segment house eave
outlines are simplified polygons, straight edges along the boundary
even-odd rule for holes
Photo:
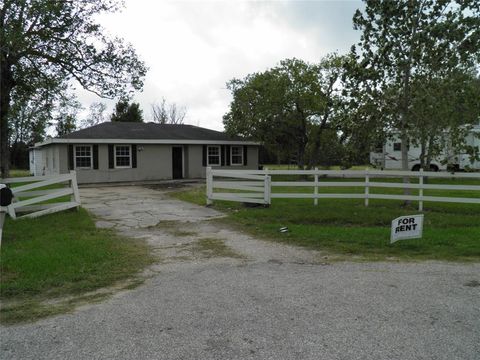
[[[174,145],[242,145],[259,146],[260,143],[252,141],[233,141],[201,140],[193,140],[171,139],[159,140],[161,139],[73,139],[51,138],[35,144],[35,148],[53,144],[77,144],[81,143],[96,144],[151,144]]]

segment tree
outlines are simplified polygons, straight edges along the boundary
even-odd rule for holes
[[[52,112],[54,105],[52,98],[54,97],[46,91],[40,90],[32,96],[21,96],[23,95],[15,92],[9,115],[9,143],[12,147],[17,143],[22,142],[30,146],[37,142],[43,141],[47,127],[51,125]]]
[[[46,133],[47,128],[51,125],[51,119],[53,107],[52,94],[40,88],[33,96],[16,91],[12,96],[12,104],[9,115],[9,137],[8,141],[10,154],[10,164],[16,168],[24,168],[28,167],[28,148],[32,146],[37,142],[43,141]]]
[[[125,45],[119,38],[108,38],[94,19],[100,14],[120,10],[115,0],[49,1],[19,0],[3,0],[0,10],[0,158],[1,177],[7,177],[9,170],[9,150],[8,146],[11,103],[15,92],[33,95],[37,89],[57,89],[59,85],[74,81],[78,83],[84,88],[101,96],[111,98],[142,88],[146,69],[130,45]]]
[[[267,149],[275,153],[280,157],[295,158],[299,167],[303,168],[307,163],[311,166],[318,162],[318,150],[320,149],[323,130],[329,127],[336,109],[340,92],[339,84],[342,72],[342,58],[334,54],[326,57],[318,64],[310,64],[297,59],[288,59],[281,62],[279,66],[268,70],[262,73],[256,73],[249,75],[243,80],[233,79],[227,85],[233,96],[233,100],[230,106],[230,111],[225,115],[223,120],[226,131],[232,134],[247,136],[263,142]]]
[[[445,77],[451,71],[460,67],[471,67],[478,63],[480,56],[480,3],[475,0],[450,1],[424,0],[401,0],[397,1],[381,0],[366,0],[366,7],[364,12],[357,10],[353,19],[355,29],[362,30],[361,42],[357,45],[361,51],[361,57],[356,54],[358,48],[352,47],[352,53],[359,60],[363,72],[358,73],[363,78],[365,86],[369,88],[369,94],[376,95],[379,102],[390,102],[391,106],[384,108],[385,112],[381,118],[383,129],[391,131],[396,128],[400,133],[402,156],[402,168],[408,171],[408,142],[418,140],[410,130],[417,124],[412,111],[415,93],[413,79]],[[450,128],[456,125],[453,121]]]
[[[89,109],[89,113],[85,119],[81,121],[81,128],[85,128],[89,127],[108,121],[105,112],[107,108],[107,104],[100,102],[95,102],[90,105]]]
[[[82,110],[83,108],[79,102],[77,101],[75,97],[67,93],[62,96],[56,111],[54,118],[56,125],[57,136],[61,136],[66,135],[76,130],[76,127],[78,112]]]
[[[337,130],[340,134],[340,141],[343,146],[343,153],[342,166],[347,168],[355,164],[362,165],[368,163],[369,153],[379,144],[383,144],[386,140],[387,133],[391,118],[390,114],[392,105],[389,89],[372,86],[373,82],[370,78],[369,69],[364,68],[360,62],[353,56],[348,56],[343,63],[344,70],[342,76],[342,89],[341,100],[336,112],[335,122]]]
[[[175,103],[167,103],[166,99],[163,97],[161,102],[152,104],[151,107],[152,117],[154,122],[162,124],[183,124],[187,111],[185,106],[179,106]]]
[[[114,111],[111,116],[111,122],[143,122],[143,115],[138,103],[131,103],[131,105],[127,99],[122,99],[117,102]]]
[[[465,139],[472,125],[477,123],[480,118],[480,80],[474,70],[455,69],[444,76],[429,77],[424,75],[413,77],[412,82],[412,103],[410,111],[413,126],[409,128],[407,133],[413,144],[421,148],[420,161],[421,167],[428,169],[433,159],[438,156],[446,157],[445,161],[452,163],[455,159],[449,157],[454,154],[469,152],[473,155],[475,152],[465,148]],[[446,154],[445,149],[449,150]]]
[[[312,152],[309,163],[311,168],[316,164],[322,164],[329,165],[322,154],[329,153],[334,158],[338,158],[342,157],[343,152],[336,141],[337,137],[334,131],[338,127],[339,113],[345,100],[342,94],[343,84],[346,75],[347,65],[352,59],[348,56],[342,56],[335,53],[326,56],[321,60],[318,66],[318,82],[325,101],[323,105],[322,114],[318,117],[314,119],[314,123],[312,127]],[[326,129],[329,134],[323,134]],[[323,146],[329,143],[333,146]],[[336,150],[334,155],[332,150]]]

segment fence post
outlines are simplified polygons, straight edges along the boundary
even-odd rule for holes
[[[70,171],[71,179],[71,185],[73,190],[73,194],[71,197],[71,201],[74,201],[79,204],[81,203],[80,196],[78,188],[78,185],[76,177],[76,171],[72,171],[74,170]],[[77,209],[78,211],[78,206]],[[72,198],[73,196],[73,200]]]
[[[271,203],[271,177],[266,174],[264,178],[264,204],[266,205],[270,205]]]
[[[213,178],[212,169],[211,167],[207,167],[206,170],[206,176],[207,194],[207,198],[206,202],[207,206],[212,204],[213,203],[212,199],[213,187]]]
[[[314,196],[315,194],[314,201],[314,205],[317,206],[318,204],[318,196],[317,198],[318,192],[318,178],[319,180],[318,173],[318,167],[315,167],[315,171],[314,180],[315,183],[314,188]]]
[[[419,211],[423,211],[423,189],[424,179],[423,168],[420,169],[419,184],[420,185],[419,192]]]
[[[366,168],[365,173],[365,206],[368,207],[369,203],[369,170],[370,169]]]

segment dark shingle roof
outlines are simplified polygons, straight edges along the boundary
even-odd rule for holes
[[[59,137],[62,139],[132,139],[139,140],[143,139],[148,140],[201,140],[224,141],[244,141],[248,140],[240,137],[229,137],[226,133],[189,125],[178,125],[150,123],[118,122],[106,122]]]

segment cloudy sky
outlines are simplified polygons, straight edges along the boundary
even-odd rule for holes
[[[143,92],[136,95],[134,100],[140,103],[146,122],[151,120],[150,105],[164,97],[170,101],[187,107],[186,123],[218,130],[223,130],[222,117],[228,110],[231,96],[224,83],[233,78],[243,78],[249,73],[262,71],[277,64],[282,59],[294,57],[315,63],[324,55],[331,52],[347,52],[352,44],[358,41],[359,33],[352,28],[352,17],[355,10],[363,5],[359,0],[277,1],[272,2],[258,1],[182,1],[126,0],[124,11],[103,16],[98,19],[108,33],[122,37],[136,48],[138,54],[149,68],[145,81]],[[104,101],[89,93],[81,91],[78,98],[86,108],[94,101]],[[114,102],[108,102],[110,115]]]

